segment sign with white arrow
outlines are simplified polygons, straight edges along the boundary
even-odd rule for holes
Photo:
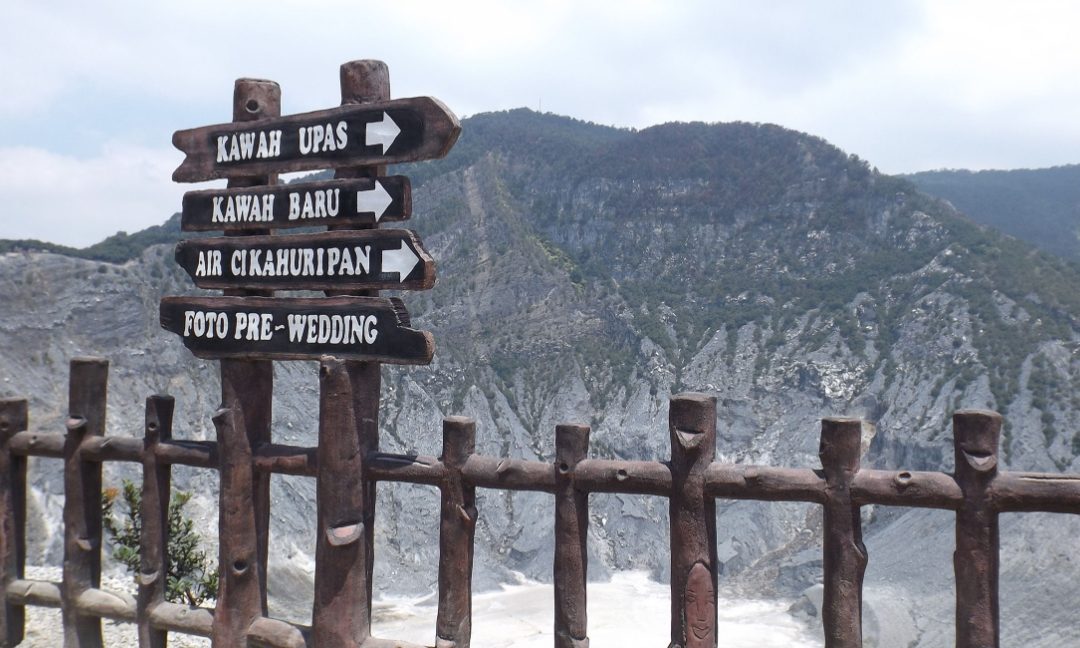
[[[401,221],[411,216],[411,188],[408,178],[401,176],[377,177],[240,188],[207,190],[188,192],[183,197],[181,228],[185,231],[236,231],[258,229],[277,229],[328,225],[370,227],[380,222]]]
[[[199,288],[226,288],[309,290],[430,289],[435,283],[435,264],[413,231],[399,229],[342,231],[284,236],[253,236],[193,239],[180,242],[176,247],[175,258]]]
[[[198,357],[210,359],[231,358],[281,360],[317,360],[324,355],[332,355],[340,358],[406,364],[428,364],[435,352],[432,333],[412,329],[409,316],[402,302],[395,298],[363,297],[302,298],[252,297],[164,297],[159,305],[161,327],[180,336],[185,346]]]
[[[173,135],[173,144],[187,155],[173,175],[173,181],[191,182],[230,177],[263,176],[275,173],[353,166],[389,164],[444,157],[461,132],[457,117],[439,101],[429,97],[418,97],[359,105],[347,105],[336,108],[289,116],[246,122],[236,122],[179,131]]]

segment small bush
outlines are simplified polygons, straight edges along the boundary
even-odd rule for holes
[[[208,599],[216,598],[218,586],[218,572],[201,548],[201,537],[194,529],[194,521],[184,516],[183,508],[193,495],[186,492],[173,492],[168,509],[168,530],[166,600],[173,602],[181,602],[196,606]],[[103,523],[115,547],[113,557],[125,565],[130,572],[137,572],[140,566],[141,492],[132,481],[124,480],[122,490],[110,488],[103,492]],[[117,499],[123,499],[117,511]]]

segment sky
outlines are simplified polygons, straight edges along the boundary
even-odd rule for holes
[[[338,66],[365,57],[388,63],[393,97],[434,95],[461,117],[522,106],[608,125],[639,128],[672,121],[767,122],[818,135],[890,174],[942,168],[1038,168],[1080,162],[1080,38],[1080,4],[1069,1],[929,0],[655,0],[462,0],[451,2],[408,0],[153,0],[2,0],[0,18],[0,238],[33,238],[82,247],[119,231],[133,232],[162,222],[179,209],[183,192],[210,186],[172,184],[171,173],[184,157],[171,146],[172,131],[230,121],[232,82],[241,77],[271,78],[282,85],[283,115],[339,105]]]

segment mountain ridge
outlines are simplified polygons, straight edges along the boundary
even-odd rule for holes
[[[1080,165],[1063,165],[1040,169],[987,170],[983,171],[951,170],[928,171],[905,176],[923,191],[943,198],[978,221],[1073,262],[1080,262]]]
[[[913,470],[951,470],[950,413],[960,408],[995,408],[1007,416],[1002,462],[1008,469],[1080,472],[1076,431],[1080,417],[1076,279],[1080,274],[1064,261],[974,223],[946,204],[810,135],[762,124],[687,124],[624,132],[525,112],[469,117],[457,148],[444,160],[394,168],[414,179],[414,226],[438,264],[439,282],[432,291],[403,295],[416,326],[436,333],[436,359],[429,368],[384,368],[381,429],[386,450],[438,454],[438,420],[462,412],[476,419],[478,453],[551,461],[554,425],[571,419],[592,424],[591,456],[655,460],[667,458],[666,403],[669,394],[691,388],[718,396],[718,455],[735,462],[816,467],[820,418],[848,414],[867,419],[867,466]],[[59,368],[73,355],[92,352],[114,359],[109,428],[138,435],[142,397],[163,390],[177,396],[179,437],[213,436],[209,420],[218,399],[215,364],[198,360],[156,325],[156,301],[162,294],[196,294],[164,244],[117,266],[39,253],[0,255],[0,300],[11,308],[0,324],[11,343],[0,349],[4,396],[30,395],[33,420],[63,421]],[[950,527],[931,511],[865,510],[871,563],[867,600],[901,590],[912,629],[903,645],[942,645],[948,631]],[[720,501],[717,524],[725,587],[797,595],[820,575],[819,518],[812,505]],[[1031,582],[1013,583],[1005,618],[1006,641],[1051,646],[1031,632],[1036,625],[1075,638],[1067,615],[1041,614],[1074,593],[1076,569],[1058,550],[1080,531],[1069,517],[1036,517],[1039,535],[1027,532],[1015,516],[1003,522],[1004,576],[1052,566],[1058,589],[1050,595]],[[489,588],[515,570],[536,578],[550,578],[552,509],[543,494],[478,492],[476,585]],[[377,586],[424,589],[434,582],[436,500],[421,486],[379,485]],[[591,576],[613,569],[647,569],[660,578],[667,568],[666,503],[650,497],[593,496],[589,543]],[[309,587],[312,480],[275,478],[272,588],[280,594]],[[311,363],[276,365],[275,441],[313,446],[317,383]],[[40,529],[52,521],[59,485],[46,476],[34,483],[32,516]],[[31,556],[56,558],[55,538],[32,547]],[[214,493],[205,489],[193,503],[210,519]],[[937,569],[904,570],[926,556],[942,562]],[[178,469],[178,488],[196,477]]]

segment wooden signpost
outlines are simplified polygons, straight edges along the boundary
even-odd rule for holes
[[[191,182],[226,177],[267,176],[282,172],[403,162],[445,156],[458,137],[461,128],[456,117],[436,99],[421,97],[356,104],[296,115],[235,122],[179,131],[174,136],[174,144],[188,155],[173,175],[174,180]],[[408,315],[400,302],[329,301],[242,297],[229,300],[162,299],[161,326],[179,335],[194,354],[208,358],[317,359],[324,354],[350,359],[406,364],[430,363],[433,349],[431,335],[408,329]],[[424,290],[435,285],[435,264],[413,231],[368,229],[291,235],[266,234],[190,240],[177,244],[176,260],[200,288],[252,291],[279,290],[319,290],[331,293],[385,289]],[[407,178],[400,176],[347,178],[286,185],[245,186],[189,192],[183,198],[182,230],[249,234],[276,229],[325,225],[332,229],[377,227],[380,222],[405,220],[411,216],[411,189]],[[317,326],[326,321],[347,327],[379,320],[377,342],[363,342],[365,333],[347,344],[299,333],[298,327],[309,316]]]
[[[277,289],[334,290],[339,289],[429,289],[435,284],[434,263],[423,247],[415,233],[409,230],[361,230],[279,236],[231,237],[187,240],[176,245],[176,260],[200,288],[255,287]]]
[[[185,345],[197,356],[210,359],[241,358],[284,360],[318,360],[325,354],[347,359],[375,360],[405,364],[428,364],[433,357],[434,343],[430,333],[409,328],[409,319],[403,303],[397,298],[364,297],[304,298],[220,297],[165,297],[160,308],[162,327],[181,336]]]
[[[225,177],[250,176],[348,166],[391,164],[443,157],[454,144],[460,132],[459,120],[440,102],[428,96],[358,105],[349,105],[302,114],[240,123],[228,123],[175,132],[172,143],[188,156],[172,176],[178,182],[195,182]]]
[[[426,97],[390,100],[388,70],[383,62],[353,61],[341,67],[342,107],[280,118],[280,87],[269,81],[242,78],[234,87],[233,122],[176,132],[172,141],[187,156],[172,178],[185,183],[228,177],[229,188],[188,192],[183,198],[182,231],[221,231],[225,237],[185,240],[176,246],[176,260],[199,287],[225,290],[221,297],[164,297],[160,304],[160,323],[198,357],[221,360],[222,408],[218,415],[220,488],[219,569],[221,577],[211,635],[214,648],[266,643],[267,601],[266,596],[269,513],[269,475],[251,472],[253,450],[271,443],[272,362],[278,360],[319,360],[320,378],[315,597],[309,645],[360,648],[370,636],[375,487],[366,477],[367,454],[377,449],[381,376],[380,363],[429,364],[435,349],[431,333],[413,329],[402,300],[377,296],[380,289],[428,290],[436,283],[434,262],[412,230],[377,230],[381,222],[407,220],[412,212],[410,183],[404,176],[386,176],[385,164],[444,157],[461,132],[457,118],[437,100]],[[277,185],[276,173],[335,168],[335,179]],[[278,297],[274,290],[324,291],[326,297]],[[277,234],[278,229],[326,227],[315,233]]]
[[[381,222],[407,220],[411,214],[411,188],[408,178],[402,175],[377,178],[362,178],[231,189],[187,192],[184,197],[181,222],[183,231],[236,231],[267,227],[278,229],[329,225],[371,227]]]

